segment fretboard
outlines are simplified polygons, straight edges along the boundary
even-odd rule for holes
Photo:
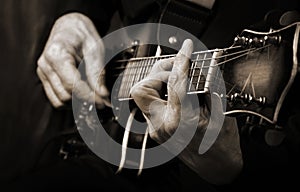
[[[187,93],[190,94],[201,93],[208,92],[210,86],[212,86],[219,77],[220,70],[217,66],[218,58],[223,51],[219,51],[213,50],[214,51],[197,52],[192,54],[191,61],[191,65],[189,71],[189,76],[187,88]],[[173,57],[176,55],[165,55],[167,56],[151,57],[147,57],[133,58],[127,61],[126,67],[124,71],[121,75],[122,78],[121,83],[119,90],[118,97],[119,100],[126,100],[130,99],[130,89],[138,82],[144,79],[150,72],[154,64],[159,60]]]

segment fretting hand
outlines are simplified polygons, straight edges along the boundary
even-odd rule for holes
[[[210,115],[210,110],[207,105],[202,106],[197,109],[188,98],[186,94],[186,89],[188,77],[189,59],[193,50],[193,45],[191,40],[186,40],[175,58],[162,60],[155,63],[149,75],[143,80],[135,85],[131,90],[131,94],[138,106],[145,115],[150,128],[150,137],[159,143],[165,142],[172,136],[179,126],[179,122],[184,130],[188,131],[191,126],[196,125],[197,129],[193,138],[185,149],[180,153],[179,158],[188,166],[209,182],[216,184],[222,184],[231,182],[238,174],[242,167],[242,158],[236,121],[234,118],[226,117],[222,128],[215,142],[209,150],[204,154],[198,153],[200,143],[204,136]],[[219,97],[214,95],[211,97],[207,97],[205,101],[213,100],[217,111],[223,116],[222,104]],[[167,82],[168,92],[168,100],[163,100],[159,93],[162,87],[162,82]],[[184,134],[182,137],[177,139],[175,146],[181,143],[185,138]]]

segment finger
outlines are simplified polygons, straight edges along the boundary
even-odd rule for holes
[[[170,59],[159,60],[161,61],[156,62],[147,77],[133,86],[130,91],[131,96],[136,100],[137,104],[142,108],[146,107],[145,111],[148,111],[148,106],[152,101],[156,99],[160,99],[159,92],[160,91],[162,86],[162,82],[166,82],[167,84],[167,80],[170,74],[171,73],[165,70],[171,70],[173,63],[174,59],[172,58],[168,58]],[[144,98],[146,98],[144,103]]]
[[[110,93],[106,86],[105,80],[106,74],[105,68],[96,75],[96,71],[94,75],[91,75],[91,72],[88,72],[87,74],[88,80],[90,87],[94,89],[98,96],[105,98],[109,97],[109,93]],[[97,83],[92,84],[92,82],[96,82]]]
[[[96,86],[97,86],[96,89],[91,86],[90,82],[89,84],[91,88],[92,87],[95,92],[97,96],[102,98],[103,101],[106,106],[111,107],[111,102],[109,98],[109,92],[106,86],[105,81],[105,71],[104,69],[100,72],[100,76],[98,77],[98,81],[97,85],[93,85]],[[87,75],[89,76],[88,73]]]
[[[37,73],[43,85],[46,95],[53,106],[56,108],[63,106],[63,102],[59,99],[53,90],[52,87],[48,81],[46,77],[40,69],[38,66],[37,71]]]
[[[63,102],[67,101],[71,99],[71,95],[64,87],[59,77],[53,69],[47,63],[44,58],[45,57],[41,57],[38,62],[39,69],[41,73],[45,76],[56,94],[61,101]]]
[[[46,62],[50,64],[58,75],[58,76],[61,80],[62,83],[66,90],[72,93],[74,93],[77,98],[88,101],[89,102],[96,102],[98,108],[103,108],[104,104],[103,99],[96,95],[95,97],[94,92],[94,91],[89,85],[89,84],[81,79],[81,75],[77,68],[76,67],[75,63],[76,63],[74,56],[73,56],[68,52],[64,49],[63,49],[60,55],[54,54],[46,54],[44,58]]]
[[[55,72],[59,77],[60,78],[63,85],[68,92],[71,92],[73,87],[74,80],[76,80],[80,78],[81,77],[79,72],[76,67],[76,61],[74,56],[72,56],[76,53],[70,49],[73,49],[62,43],[56,43],[54,42],[46,48],[45,52],[41,57],[41,61],[45,61]]]
[[[162,71],[164,72],[156,73],[158,74],[153,74],[149,77],[146,78],[132,87],[131,91],[131,95],[135,102],[146,118],[148,125],[149,123],[150,133],[151,133],[155,132],[163,123],[163,121],[165,117],[160,114],[165,114],[164,112],[166,108],[165,108],[167,103],[166,101],[160,98],[160,95],[158,91],[161,89],[162,83],[162,82],[166,82],[169,76],[170,72]]]
[[[96,103],[98,108],[103,108],[104,106],[104,102],[102,98],[95,94],[94,90],[92,90],[88,84],[84,81],[80,79],[81,80],[76,81],[74,85],[73,91],[73,95],[74,93],[76,97],[89,102],[92,103]]]
[[[83,50],[84,60],[86,64],[86,73],[89,85],[94,89],[99,96],[103,97],[107,97],[109,96],[109,92],[105,85],[105,75],[104,62],[105,52],[104,45],[100,37],[94,33],[94,35],[89,39],[91,40],[86,41],[83,46]]]
[[[175,58],[170,58],[166,59],[163,59],[156,62],[153,66],[149,74],[149,75],[161,72],[162,71],[170,71],[172,69],[174,61]]]
[[[163,72],[152,74],[143,80],[139,82],[132,87],[130,92],[132,97],[142,112],[149,116],[150,115],[149,106],[155,101],[157,101],[162,102],[166,104],[166,101],[165,101],[160,98],[159,92],[160,88],[161,90],[162,82],[167,82],[167,80],[170,74],[170,72],[163,71]]]
[[[193,50],[193,44],[191,40],[187,39],[183,43],[182,47],[178,53],[175,58],[173,67],[170,76],[168,80],[168,109],[171,111],[177,111],[178,110],[180,105],[181,105],[180,101],[182,101],[186,94],[187,78],[189,66],[189,60]]]

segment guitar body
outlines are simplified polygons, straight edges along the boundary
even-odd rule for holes
[[[275,125],[277,122],[280,111],[289,88],[292,84],[297,72],[298,65],[295,60],[295,55],[293,47],[296,42],[295,39],[296,30],[300,27],[296,24],[284,28],[276,31],[268,32],[260,32],[245,30],[235,39],[234,48],[219,49],[215,51],[222,52],[215,60],[222,72],[226,87],[226,92],[227,104],[226,114],[237,116],[255,116],[262,121],[266,121]],[[124,80],[126,78],[126,69],[128,74],[146,72],[142,69],[134,71],[130,68],[144,67],[146,65],[153,65],[155,61],[165,58],[159,56],[157,60],[139,60],[140,52],[137,48],[133,53],[134,58],[130,59],[126,58],[124,63],[118,64],[119,68],[125,69],[125,71],[117,72],[122,74],[123,78],[118,78],[112,93],[115,102],[113,103],[117,110],[115,114],[121,114],[117,118],[124,124],[130,112],[130,106],[134,106],[130,100],[130,88],[141,79],[133,81],[134,77]],[[190,74],[196,76],[196,78],[191,77],[191,82],[195,85],[193,90],[189,90],[196,94],[207,93],[204,89],[205,81],[212,81],[207,77],[208,72],[207,68],[213,61],[203,62],[198,58],[208,58],[213,56],[204,56],[200,53],[194,56],[199,59],[193,61]],[[122,110],[123,102],[125,102],[126,110]],[[119,94],[124,90],[124,86],[127,94]],[[121,116],[126,114],[124,121]],[[142,53],[145,53],[143,46]],[[199,74],[204,77],[199,78]],[[125,85],[129,81],[130,85]]]

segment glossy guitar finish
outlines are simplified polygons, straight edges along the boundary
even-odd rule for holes
[[[206,85],[209,82],[214,80],[214,77],[210,77],[212,69],[218,67],[222,70],[227,92],[226,96],[228,103],[226,114],[235,115],[253,115],[272,124],[276,124],[280,110],[286,95],[296,75],[298,66],[298,60],[296,55],[299,36],[299,24],[295,23],[282,29],[269,32],[260,32],[245,30],[236,38],[232,47],[224,49],[218,49],[194,53],[190,71],[190,81],[188,89],[188,94],[208,93],[210,91]],[[136,83],[145,77],[155,62],[165,58],[174,57],[174,55],[157,57],[141,57],[129,59],[121,82],[117,99],[120,101],[130,99],[130,88]],[[213,56],[216,52],[218,56]]]
[[[242,39],[245,48],[257,47],[255,52],[250,51],[248,54],[241,58],[224,66],[224,78],[227,83],[228,90],[227,95],[229,102],[228,112],[235,110],[246,110],[242,112],[254,112],[264,117],[264,119],[271,123],[276,124],[280,110],[282,106],[287,93],[293,82],[298,70],[298,59],[297,55],[299,36],[299,24],[296,23],[279,30],[267,33],[263,33],[247,30],[243,31],[240,38],[236,39],[237,43]]]
[[[228,115],[246,117],[247,121],[254,118],[257,124],[269,124],[271,128],[278,128],[277,123],[282,105],[298,71],[298,52],[300,24],[294,23],[282,29],[269,32],[258,32],[249,30],[245,30],[236,38],[232,47],[221,49],[210,50],[202,52],[195,52],[192,61],[190,75],[190,82],[193,86],[188,86],[188,94],[205,94],[212,90],[205,90],[205,85],[207,81],[207,75],[210,68],[220,67],[226,86],[226,95],[220,95],[224,98],[226,97],[228,106],[225,114]],[[131,87],[136,83],[146,77],[154,63],[159,60],[165,58],[174,57],[174,55],[154,57],[144,57],[126,58],[108,67],[107,76],[110,88],[114,87],[111,94],[115,97],[112,97],[113,109],[114,113],[113,118],[124,127],[134,103],[131,99],[129,92]],[[101,120],[111,119],[111,108],[101,112],[100,117],[106,116]],[[130,49],[124,54],[136,56],[136,49]],[[83,114],[78,114],[82,116],[88,116],[88,113]],[[131,76],[126,77],[126,73]],[[217,53],[215,58],[212,56]],[[117,81],[114,80],[119,77]]]

